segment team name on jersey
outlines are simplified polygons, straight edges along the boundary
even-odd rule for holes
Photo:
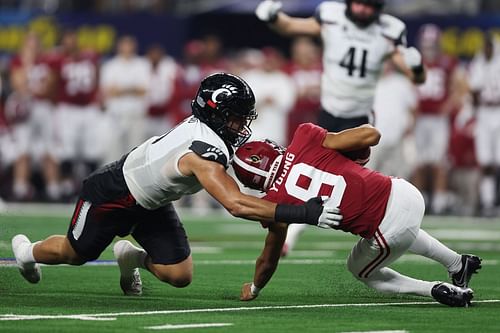
[[[284,165],[283,170],[281,174],[273,184],[269,191],[273,191],[278,192],[278,187],[282,184],[284,179],[288,173],[291,166],[295,158],[295,154],[288,152],[287,152],[285,156]]]

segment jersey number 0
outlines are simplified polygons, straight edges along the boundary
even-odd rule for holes
[[[330,196],[331,200],[328,204],[335,207],[339,206],[346,188],[346,183],[344,177],[320,170],[304,163],[298,163],[291,168],[290,172],[285,185],[287,193],[296,198],[305,202],[311,198],[320,195],[321,187],[326,186],[333,187],[331,194],[324,194]],[[301,177],[306,177],[310,181],[308,186],[305,188],[298,185],[298,182]]]

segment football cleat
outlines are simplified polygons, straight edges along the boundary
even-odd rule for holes
[[[120,279],[120,286],[122,290],[126,296],[141,296],[142,294],[142,283],[140,275],[139,270],[138,268],[134,268],[132,276],[128,277],[121,276]]]
[[[17,266],[22,276],[29,282],[34,284],[39,282],[41,279],[41,270],[40,265],[34,262],[26,263],[21,260],[22,256],[31,244],[30,240],[24,235],[20,234],[13,237],[12,242],[12,248],[16,261]]]
[[[477,256],[472,255],[468,254],[463,254],[461,257],[462,267],[459,272],[453,273],[449,273],[452,280],[453,285],[463,288],[468,288],[469,284],[472,274],[477,273],[478,270],[481,269],[481,263],[482,259]]]
[[[113,248],[114,254],[119,266],[121,274],[120,279],[120,286],[125,295],[130,296],[138,296],[142,295],[142,283],[139,270],[136,266],[136,261],[134,257],[145,251],[133,245],[130,241],[125,240],[121,240],[116,242]]]
[[[458,287],[448,283],[443,282],[435,284],[431,290],[431,294],[434,299],[440,303],[453,307],[467,307],[470,303],[473,296],[473,290],[469,288],[464,288]]]

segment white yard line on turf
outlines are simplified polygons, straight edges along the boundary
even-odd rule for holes
[[[235,324],[229,323],[201,323],[199,324],[177,324],[175,325],[171,324],[167,324],[158,326],[154,326],[144,327],[145,329],[158,330],[180,329],[191,328],[202,328],[219,327],[232,326]]]
[[[96,318],[95,320],[100,320],[103,318],[115,318],[121,316],[134,316],[159,315],[198,313],[231,312],[266,310],[277,310],[300,309],[327,308],[371,307],[394,306],[423,305],[443,306],[435,302],[394,302],[392,303],[357,303],[335,304],[318,304],[296,305],[270,306],[241,307],[225,308],[186,309],[182,310],[167,310],[151,311],[129,312],[106,313],[88,314],[58,315],[31,315],[9,314],[0,315],[0,321],[40,320],[57,319],[65,319],[92,320],[92,318]],[[474,303],[500,303],[500,300],[493,300],[486,300],[474,301]]]
[[[379,331],[365,331],[347,332],[341,332],[344,333],[407,333],[410,331],[402,330],[383,330]]]

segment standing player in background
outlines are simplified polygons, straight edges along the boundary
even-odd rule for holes
[[[148,48],[146,54],[150,67],[150,73],[151,80],[147,95],[148,99],[148,112],[146,122],[146,136],[149,137],[163,133],[172,128],[176,123],[175,115],[173,111],[172,104],[175,93],[176,83],[180,74],[180,69],[176,62],[173,58],[166,54],[162,46],[155,44]]]
[[[58,200],[60,196],[59,179],[59,168],[52,150],[54,143],[54,104],[56,77],[53,59],[47,54],[43,53],[38,36],[33,33],[28,33],[20,51],[11,61],[10,74],[11,84],[13,91],[6,101],[6,114],[13,138],[14,150],[17,155],[13,171],[13,195],[16,200],[32,199],[34,194],[31,182],[31,178],[33,167],[36,161],[40,160],[45,183],[45,195],[50,200]]]
[[[126,35],[119,38],[116,47],[117,54],[102,66],[101,70],[100,87],[106,112],[113,127],[113,131],[109,134],[106,160],[110,161],[116,159],[123,154],[142,142],[146,138],[145,129],[146,116],[148,107],[147,93],[151,83],[151,74],[150,67],[146,59],[137,55],[137,42],[134,37]]]
[[[269,141],[261,142],[250,142],[238,148],[233,159],[233,167],[237,176],[242,183],[254,189],[266,192],[265,199],[278,203],[296,204],[304,202],[312,195],[320,195],[329,197],[324,206],[340,208],[343,219],[333,228],[362,237],[353,248],[347,260],[347,267],[354,277],[379,292],[409,294],[432,297],[445,305],[466,307],[472,297],[472,290],[467,287],[472,274],[480,268],[480,257],[469,255],[461,255],[447,247],[420,228],[425,208],[423,197],[414,186],[402,179],[392,178],[363,167],[339,153],[346,152],[376,145],[380,138],[379,132],[369,124],[335,133],[329,133],[324,129],[309,123],[300,125],[286,150]],[[246,283],[242,288],[241,301],[254,299],[271,278],[277,267],[287,230],[287,224],[267,225],[269,230],[261,256],[257,260],[253,283]],[[424,281],[405,276],[387,267],[408,251],[432,259],[442,264],[448,271],[454,285],[448,283]]]
[[[297,100],[288,118],[287,143],[291,142],[291,140],[296,129],[300,124],[310,122],[314,123],[317,120],[320,108],[321,75],[322,71],[320,49],[310,37],[298,37],[293,42],[291,48],[291,60],[286,69],[295,84],[297,92]]]
[[[440,44],[441,40],[441,29],[435,25],[429,24],[422,26],[418,34],[418,43],[423,56],[423,60],[427,70],[427,78],[425,84],[418,87],[419,101],[415,127],[416,148],[419,154],[418,163],[414,176],[414,184],[423,193],[427,203],[431,199],[430,209],[432,213],[443,214],[447,208],[447,172],[446,157],[450,136],[450,114],[461,107],[466,90],[466,85],[463,76],[458,69],[457,59],[453,58],[442,53]],[[432,180],[430,185],[426,187],[429,172]]]
[[[102,135],[103,117],[98,102],[98,75],[99,59],[97,54],[91,50],[80,50],[76,30],[67,30],[62,33],[61,47],[57,55],[57,75],[58,83],[57,87],[58,101],[56,116],[56,134],[58,138],[57,147],[61,164],[62,190],[65,196],[71,199],[76,189],[75,179],[79,182],[84,175],[94,170],[102,163],[103,153]],[[80,166],[85,166],[81,171]]]
[[[473,103],[477,116],[475,143],[477,158],[481,168],[482,174],[482,178],[480,182],[480,200],[483,215],[490,217],[496,215],[495,208],[498,192],[496,185],[495,176],[500,165],[500,57],[497,43],[496,45],[494,35],[490,34],[486,38],[483,52],[477,54],[471,63],[469,84],[473,97]]]
[[[323,208],[321,198],[314,198],[301,205],[279,205],[241,193],[235,181],[226,172],[233,154],[233,148],[242,145],[251,135],[250,124],[257,116],[255,108],[255,98],[250,87],[240,78],[229,74],[219,73],[204,78],[192,103],[192,115],[173,129],[161,136],[154,136],[123,156],[120,160],[101,168],[86,178],[66,235],[53,235],[42,241],[33,243],[24,235],[16,235],[12,240],[12,247],[19,270],[26,280],[37,284],[41,278],[39,263],[81,265],[88,261],[97,259],[107,246],[113,242],[115,236],[131,235],[144,248],[138,248],[126,239],[116,242],[113,249],[121,272],[120,285],[125,295],[142,295],[142,284],[138,268],[146,269],[160,280],[179,288],[186,287],[192,280],[193,264],[187,235],[172,203],[185,195],[195,193],[204,188],[226,208],[232,215],[254,220],[294,222],[329,226],[334,221],[340,219],[334,208],[331,212]]]
[[[320,3],[314,17],[304,18],[291,17],[281,11],[282,3],[277,1],[265,0],[256,9],[256,15],[260,20],[268,23],[275,31],[288,36],[306,35],[314,37],[321,37],[323,42],[323,73],[321,83],[321,109],[317,124],[329,131],[335,132],[373,122],[373,105],[375,89],[384,62],[389,58],[399,70],[415,82],[420,83],[426,79],[419,52],[414,48],[406,48],[406,25],[395,17],[382,13],[385,0],[346,0],[345,4],[327,1]],[[294,226],[289,233],[290,240],[296,239],[304,226]],[[284,254],[293,248],[294,244],[287,241],[284,250]]]

